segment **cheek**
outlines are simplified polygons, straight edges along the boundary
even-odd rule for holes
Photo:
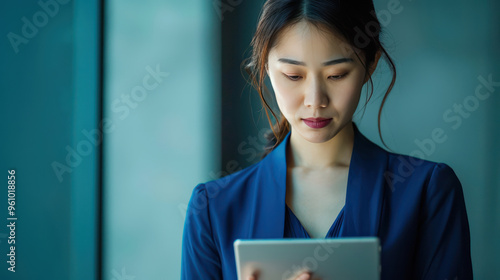
[[[297,97],[298,95],[288,92],[282,92],[278,91],[277,93],[276,91],[276,98],[278,106],[281,112],[288,118],[295,111],[296,111],[299,106],[300,101]]]
[[[286,118],[290,117],[299,107],[301,103],[300,96],[297,91],[297,87],[293,88],[282,83],[273,83],[273,87],[275,94],[277,103],[280,110]]]
[[[334,97],[334,101],[335,105],[339,111],[348,113],[348,114],[352,113],[356,110],[360,97],[362,86],[358,83],[346,83],[339,92],[343,94],[339,94]]]

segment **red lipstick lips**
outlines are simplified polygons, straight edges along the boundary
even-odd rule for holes
[[[326,126],[330,123],[332,119],[330,118],[305,118],[307,119],[303,119],[304,123],[309,126],[309,127],[318,129]]]

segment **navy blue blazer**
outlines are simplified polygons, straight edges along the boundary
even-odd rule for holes
[[[472,279],[469,225],[461,183],[452,169],[446,163],[438,163],[386,151],[365,137],[353,122],[354,132],[354,144],[348,174],[347,190],[344,211],[343,231],[340,237],[375,236],[380,237],[381,247],[382,279],[438,279],[443,280]],[[283,238],[284,234],[286,180],[286,148],[289,144],[290,131],[285,139],[261,161],[225,177],[199,184],[194,188],[188,206],[184,227],[182,245],[181,279],[237,279],[233,243],[235,239],[250,239]]]

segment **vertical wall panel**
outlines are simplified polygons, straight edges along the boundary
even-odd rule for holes
[[[219,33],[220,21],[211,1],[161,1],[157,0],[139,1],[108,0],[106,5],[105,96],[104,117],[110,121],[112,129],[105,137],[104,172],[104,260],[103,279],[110,279],[134,275],[138,279],[178,279],[180,275],[180,261],[182,234],[186,207],[193,188],[200,182],[208,180],[212,171],[216,173],[219,163],[219,70]]]
[[[1,175],[0,208],[0,279],[95,279],[95,242],[97,237],[95,209],[96,171],[96,147],[88,144],[82,129],[91,130],[95,127],[98,91],[95,85],[98,78],[95,57],[98,47],[95,43],[99,35],[96,26],[96,1],[3,1],[0,5],[0,88],[1,103],[0,142],[0,171]],[[15,214],[17,218],[15,232],[15,244],[7,244],[11,233],[6,226],[7,216],[7,169],[16,169],[16,197]],[[16,273],[8,272],[7,257],[11,245],[15,245]]]
[[[73,18],[75,27],[73,32],[74,44],[73,91],[74,97],[73,108],[73,147],[82,159],[77,168],[72,170],[71,215],[71,228],[70,239],[71,243],[70,268],[71,280],[99,279],[100,253],[99,245],[100,235],[99,225],[100,221],[99,217],[100,199],[99,195],[101,166],[100,157],[102,145],[103,128],[101,127],[102,119],[100,114],[101,100],[101,89],[100,54],[101,50],[100,39],[101,33],[100,10],[101,0],[75,0]]]

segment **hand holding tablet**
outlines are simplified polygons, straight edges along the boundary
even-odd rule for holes
[[[312,276],[310,272],[301,272],[297,277],[288,279],[286,280],[310,280]],[[259,276],[257,275],[253,275],[249,276],[248,280],[259,280]],[[319,278],[318,280],[320,280]]]

